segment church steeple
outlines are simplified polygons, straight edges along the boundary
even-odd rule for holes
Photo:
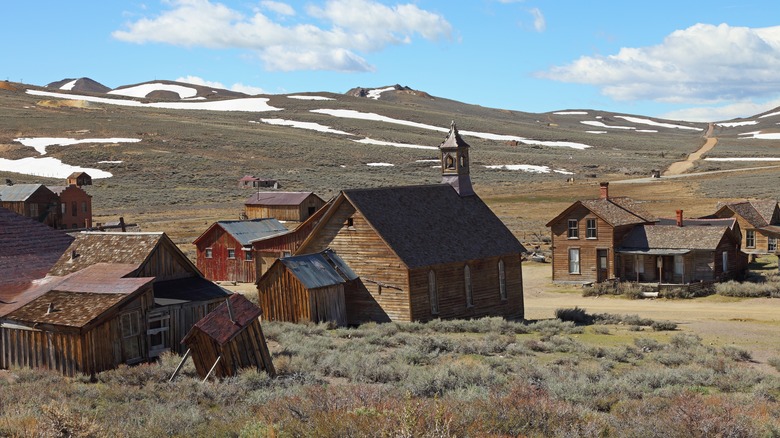
[[[443,178],[441,182],[449,184],[462,196],[475,195],[470,180],[469,155],[469,145],[461,138],[453,120],[448,136],[440,145],[441,159],[441,166]]]

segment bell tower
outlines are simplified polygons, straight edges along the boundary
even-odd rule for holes
[[[448,136],[441,144],[439,148],[441,153],[441,157],[442,183],[450,184],[461,196],[469,196],[474,194],[470,178],[469,155],[469,150],[470,146],[461,138],[453,120]]]

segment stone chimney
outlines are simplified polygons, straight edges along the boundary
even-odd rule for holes
[[[678,227],[682,227],[683,225],[683,210],[676,210],[676,224]]]
[[[600,199],[608,199],[609,197],[609,192],[608,190],[609,182],[602,182],[599,184],[600,188]]]

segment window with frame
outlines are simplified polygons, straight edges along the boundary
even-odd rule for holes
[[[211,249],[210,247],[205,249],[204,254],[205,258],[212,258],[213,254],[212,247]]]
[[[67,204],[65,203],[61,203],[61,214],[64,215],[67,213]]]
[[[31,204],[29,205],[30,217],[34,218],[38,216],[38,204]]]
[[[506,277],[504,261],[501,258],[498,263],[499,285],[500,298],[503,300],[507,300],[506,283]]]
[[[745,237],[746,244],[746,248],[755,248],[755,231],[753,230],[747,230],[746,233],[746,239]]]
[[[684,261],[683,256],[679,255],[675,255],[674,258],[674,274],[677,275],[681,275],[683,274],[684,266]]]
[[[76,201],[73,201],[71,204],[71,212],[72,216],[77,216],[78,214],[78,205]]]
[[[464,279],[466,299],[466,307],[473,307],[473,291],[471,273],[470,267],[467,265],[465,265],[464,270]]]
[[[227,255],[228,259],[235,259],[235,249],[231,249],[233,248],[227,250]]]
[[[438,294],[436,280],[436,276],[434,271],[430,270],[428,274],[428,281],[429,295],[431,310],[431,314],[438,314],[439,312]]]
[[[253,259],[253,254],[251,250],[249,250],[244,252],[245,257],[245,261],[252,261]]]
[[[120,326],[122,337],[122,344],[125,362],[141,358],[141,333],[139,317],[140,313],[136,310],[122,314],[120,317]]]
[[[580,274],[580,248],[570,248],[568,252],[569,252],[569,274]]]
[[[578,220],[576,219],[569,219],[568,222],[568,234],[567,234],[569,239],[577,239],[578,237]]]
[[[777,238],[775,237],[768,237],[768,251],[775,252],[777,249]]]
[[[82,211],[83,213],[87,213],[88,212],[87,203],[86,201],[82,201]]]
[[[597,237],[597,220],[594,218],[590,218],[592,219],[587,219],[586,224],[586,238],[591,239],[596,239]]]

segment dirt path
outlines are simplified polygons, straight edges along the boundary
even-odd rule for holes
[[[706,141],[704,145],[698,150],[688,156],[686,160],[673,163],[663,174],[663,176],[669,176],[683,174],[692,168],[695,161],[699,160],[703,154],[711,150],[717,143],[717,138],[711,136],[714,128],[714,124],[710,122],[707,132],[705,133]]]

